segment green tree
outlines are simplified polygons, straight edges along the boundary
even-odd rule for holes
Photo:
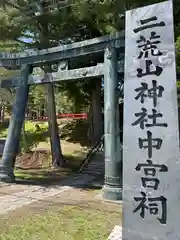
[[[2,13],[0,17],[0,32],[1,40],[6,41],[13,41],[24,46],[26,48],[34,48],[41,49],[48,41],[48,47],[82,40],[100,36],[105,34],[124,29],[124,17],[125,11],[131,9],[142,6],[159,2],[156,0],[104,0],[74,0],[68,7],[61,9],[60,1],[51,1],[46,0],[43,4],[39,5],[37,0],[2,0],[1,5]],[[61,85],[61,89],[66,92],[68,97],[75,103],[76,111],[80,110],[82,105],[91,105],[90,110],[94,112],[89,115],[94,116],[94,124],[99,123],[100,116],[99,111],[101,91],[100,80],[99,81],[83,82],[70,84],[66,83]],[[176,39],[179,35],[180,23],[180,0],[173,0]],[[46,43],[42,42],[42,31],[45,35]],[[31,42],[25,42],[23,38],[32,38]],[[94,125],[95,130],[99,128]],[[79,67],[84,64],[79,63]],[[101,133],[100,130],[97,139]],[[44,26],[46,30],[44,31]]]

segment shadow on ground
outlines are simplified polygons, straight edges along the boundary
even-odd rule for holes
[[[71,157],[71,160],[69,157],[68,162],[68,163],[65,168],[51,169],[42,169],[38,170],[34,169],[22,171],[23,170],[17,170],[16,173],[16,184],[31,185],[39,185],[44,187],[67,186],[78,188],[87,189],[100,189],[103,187],[104,181],[104,174],[95,176],[90,174],[86,174],[84,175],[78,174],[79,167],[81,162],[82,162],[82,158],[77,159],[77,157]]]
[[[43,167],[41,169],[37,168],[26,169],[21,167],[16,167],[15,173],[16,177],[16,184],[39,185],[50,187],[56,185],[64,185],[64,181],[69,179],[68,183],[66,185],[70,185],[73,186],[73,178],[72,180],[72,184],[68,184],[71,182],[71,178],[77,175],[80,166],[83,160],[83,158],[79,156],[66,156],[66,166],[62,168],[60,167],[56,168],[52,168],[48,167],[49,168]]]
[[[69,121],[65,126],[61,127],[60,131],[61,133],[61,138],[65,139],[67,141],[74,143],[79,143],[83,146],[87,146],[89,145],[88,136],[88,121],[86,120],[76,120],[74,121]]]
[[[82,183],[78,183],[78,185],[73,179],[73,178],[75,175],[75,174],[64,172],[64,175],[63,177],[62,174],[63,172],[55,172],[51,173],[47,172],[43,172],[43,178],[37,174],[35,173],[31,173],[31,175],[29,179],[27,174],[26,177],[27,178],[17,178],[15,183],[17,184],[24,185],[36,185],[48,188],[49,187],[64,186],[68,186],[70,187],[83,189],[90,190],[99,190],[103,187],[104,183],[104,176],[101,176],[96,178],[91,181],[83,183],[83,181],[84,180],[81,181]]]

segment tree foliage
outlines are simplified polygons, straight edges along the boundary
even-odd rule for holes
[[[19,51],[23,49],[35,48],[40,49],[44,48],[44,44],[48,44],[48,46],[55,46],[66,43],[73,42],[96,37],[116,31],[120,31],[125,28],[124,17],[125,11],[131,9],[142,6],[159,2],[158,0],[98,0],[72,0],[68,6],[62,9],[62,1],[54,1],[48,0],[44,1],[28,0],[3,0],[0,4],[0,51]],[[89,98],[96,85],[92,82],[88,82],[68,83],[58,84],[56,92],[56,102],[58,102],[58,111],[71,111],[71,106],[74,111],[80,111],[87,108],[87,106],[90,102]],[[178,36],[180,36],[180,0],[173,0],[174,10],[175,35],[177,40],[176,44],[177,54],[177,68],[180,72],[180,40]],[[42,87],[32,87],[30,95],[32,108],[41,105],[44,100],[44,96]],[[42,42],[42,37],[40,32],[43,32],[43,27],[46,27],[47,32],[44,32],[46,40],[46,43]],[[67,106],[66,110],[61,109],[63,104]],[[68,97],[70,100],[69,105],[65,103]]]

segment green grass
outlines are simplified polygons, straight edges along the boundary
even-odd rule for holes
[[[25,170],[24,171],[22,170],[15,170],[15,173],[16,179],[32,180],[44,180],[49,179],[49,176],[43,172],[41,172],[36,170],[36,172],[38,172],[38,174],[35,174],[29,171]]]
[[[37,122],[29,121],[25,121],[25,131],[28,133],[26,134],[31,133],[36,133],[37,131],[36,124],[38,124],[41,130],[40,131],[44,132],[48,130],[48,123],[46,122]],[[7,136],[8,131],[8,127],[1,127],[0,132],[0,138],[6,138]]]
[[[47,182],[52,183],[58,181],[59,181],[69,174],[73,173],[72,172],[70,169],[66,169],[64,167],[61,171],[60,169],[55,170],[51,169],[47,169],[29,170],[15,170],[16,181],[17,180],[28,180],[36,182],[42,183],[42,184]]]
[[[25,165],[21,167],[25,169],[19,169],[15,170],[16,179],[22,180],[26,180],[42,182],[46,182],[51,181],[51,182],[62,179],[62,177],[66,176],[77,170],[79,167],[86,154],[85,150],[80,149],[80,145],[76,143],[72,144],[66,141],[61,140],[61,145],[63,153],[64,158],[68,161],[68,165],[64,168],[57,171],[51,169],[51,161],[50,145],[49,138],[47,133],[48,129],[48,122],[43,122],[25,121],[26,141],[26,145],[21,134],[20,147],[20,152],[19,157],[25,156],[23,157],[29,159],[29,165],[31,165],[32,160],[34,151],[38,151],[38,149],[43,149],[47,151],[47,157],[42,154],[38,155],[38,159],[42,158],[42,164],[41,168],[37,168],[35,171],[31,171],[30,167]],[[6,138],[8,130],[8,124],[0,124],[0,138]],[[38,124],[39,127],[35,126]]]
[[[0,234],[0,240],[64,240],[106,240],[108,236],[114,227],[115,221],[117,222],[120,217],[120,213],[111,213],[107,211],[103,211],[92,209],[83,208],[71,206],[66,206],[61,208],[54,207],[42,212],[43,213],[33,214],[25,217],[17,218],[14,223],[11,223],[12,219],[4,223]]]
[[[48,127],[48,123],[46,122],[41,122],[25,121],[25,125],[26,139],[26,144],[21,133],[20,146],[21,151],[23,151],[28,148],[29,149],[31,149],[35,147],[41,142],[47,142],[48,138],[48,133],[47,135]],[[2,126],[4,125],[0,126],[0,138],[6,138],[7,136],[8,130],[7,126]],[[37,128],[37,126],[38,124],[39,128]]]
[[[41,142],[47,142],[48,138],[48,133],[47,135],[48,127],[48,123],[41,122],[37,122],[27,121],[25,123],[26,142],[26,145],[25,142],[22,137],[21,135],[20,147],[22,151],[26,149],[27,147],[30,150],[35,147]],[[38,124],[38,129],[37,127]]]
[[[37,122],[29,121],[25,121],[25,130],[28,132],[36,132],[36,126],[34,125],[38,124],[41,129],[42,130],[46,130],[47,132],[48,127],[48,123],[46,122]]]

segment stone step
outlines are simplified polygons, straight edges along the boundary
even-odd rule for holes
[[[101,170],[104,169],[104,166],[87,166],[83,169],[88,169],[86,168],[91,169],[97,169]]]
[[[104,172],[105,171],[99,172],[101,171],[93,171],[86,169],[88,170],[84,170],[82,173],[94,174],[98,175],[102,175]]]
[[[86,166],[84,169],[98,170],[101,170],[99,171],[106,169],[103,167],[98,167]]]
[[[94,172],[104,172],[104,168],[87,168],[89,167],[85,168],[84,167],[83,171],[87,171],[86,170]]]
[[[91,163],[88,165],[87,166],[100,167],[104,167],[106,165],[103,163],[98,164],[96,163]]]
[[[89,173],[102,174],[104,173],[104,170],[101,171],[97,170],[92,170],[86,169],[81,172],[83,173]]]
[[[105,170],[104,157],[102,153],[97,153],[97,155],[95,155],[89,163],[90,164],[85,165],[82,171],[83,174],[88,174],[94,176],[99,176],[103,175]]]
[[[87,175],[90,176],[99,177],[103,175],[104,174],[99,174],[90,172],[86,172]]]

